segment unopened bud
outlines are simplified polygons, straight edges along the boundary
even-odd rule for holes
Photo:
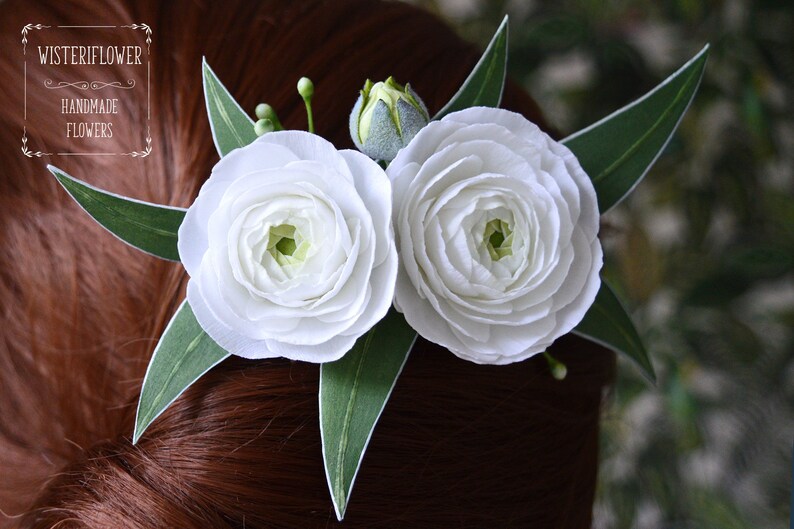
[[[350,134],[357,148],[372,159],[391,161],[400,149],[406,146],[413,138],[429,121],[429,115],[426,106],[407,83],[404,88],[396,82],[392,76],[385,81],[373,84],[371,81],[367,81],[354,107],[350,117]]]
[[[277,115],[274,108],[270,105],[266,103],[259,103],[255,108],[255,114],[258,120],[270,120],[274,126],[274,130],[284,130]]]
[[[552,356],[547,352],[544,351],[544,355],[548,363],[549,368],[553,377],[557,380],[562,380],[566,378],[567,374],[567,366]]]
[[[314,86],[311,80],[306,77],[301,77],[297,84],[297,89],[299,93],[304,100],[309,100],[313,97],[314,91]]]
[[[269,132],[273,132],[275,130],[275,126],[273,122],[269,119],[259,119],[255,124],[254,129],[257,136],[261,136]]]

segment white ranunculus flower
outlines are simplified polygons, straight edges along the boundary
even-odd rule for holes
[[[365,155],[351,150],[337,151],[329,142],[316,135],[300,131],[270,132],[246,147],[234,150],[218,162],[187,214],[178,234],[179,255],[190,277],[187,298],[201,327],[226,351],[247,358],[283,357],[314,362],[328,362],[342,357],[357,339],[384,316],[392,302],[398,260],[391,228],[391,186],[383,170]]]
[[[598,238],[599,214],[593,185],[572,153],[519,114],[497,109],[476,107],[453,113],[421,130],[407,147],[400,151],[387,170],[394,192],[394,221],[400,262],[394,303],[418,334],[451,350],[461,358],[483,364],[504,364],[520,361],[545,350],[554,340],[576,327],[592,304],[600,285],[599,273],[602,263],[602,250]]]

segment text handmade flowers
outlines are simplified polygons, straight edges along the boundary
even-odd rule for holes
[[[594,187],[573,154],[519,114],[499,109],[476,107],[453,113],[423,128],[406,148],[400,151],[387,170],[394,188],[394,219],[400,262],[394,303],[418,334],[451,350],[459,357],[479,363],[504,364],[522,360],[542,351],[580,322],[599,291],[602,250],[598,239],[599,215]]]
[[[248,358],[284,357],[314,362],[328,362],[339,358],[352,348],[355,340],[383,318],[392,302],[397,264],[397,257],[390,225],[391,201],[390,184],[383,170],[365,155],[351,150],[337,151],[328,141],[308,132],[288,131],[266,134],[249,145],[231,152],[216,165],[193,205],[188,210],[179,231],[178,244],[180,258],[190,276],[187,297],[197,320],[210,337],[228,352]]]

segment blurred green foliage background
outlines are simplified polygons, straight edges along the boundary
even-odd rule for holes
[[[604,418],[600,480],[595,512],[596,528],[787,528],[788,527],[794,410],[794,1],[734,0],[564,0],[556,2],[517,0],[412,0],[446,18],[469,40],[485,45],[505,13],[511,14],[509,72],[539,101],[551,124],[567,136],[647,92],[709,42],[713,47],[700,91],[677,133],[646,179],[628,199],[604,217],[603,237],[607,253],[606,271],[626,302],[650,350],[659,376],[658,387],[649,387],[630,363],[620,361],[618,380]]]

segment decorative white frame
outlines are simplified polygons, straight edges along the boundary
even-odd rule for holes
[[[126,28],[143,31],[146,35],[147,55],[146,64],[147,74],[147,127],[142,150],[123,153],[103,152],[60,152],[56,153],[37,151],[31,151],[28,147],[27,128],[26,123],[23,127],[22,143],[21,152],[28,157],[38,157],[58,155],[63,156],[85,156],[89,155],[108,156],[114,156],[147,157],[152,151],[152,140],[150,132],[151,110],[151,69],[150,48],[152,40],[152,30],[146,23],[115,26],[53,26],[57,28],[82,28],[97,29]],[[26,48],[28,41],[28,33],[32,30],[40,30],[54,27],[41,24],[27,24],[21,29],[24,61],[24,101],[23,120],[27,123],[27,67]],[[127,80],[127,86],[122,86],[119,81],[106,83],[101,81],[80,81],[76,83],[61,83],[55,86],[47,86],[45,80],[45,87],[51,89],[60,88],[67,86],[85,85],[78,88],[96,90],[108,87],[127,89],[131,89],[135,84],[133,80]]]

